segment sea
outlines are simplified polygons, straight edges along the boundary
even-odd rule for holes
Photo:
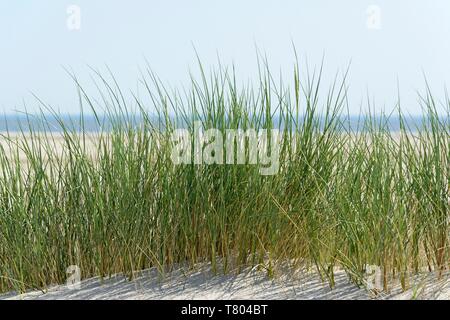
[[[28,132],[32,130],[36,132],[60,132],[67,131],[96,133],[101,131],[106,132],[113,130],[116,127],[123,127],[124,123],[130,128],[139,128],[144,122],[143,116],[116,116],[112,117],[107,115],[76,115],[72,114],[53,116],[55,115],[15,115],[7,114],[0,117],[0,132]],[[430,126],[430,117],[426,116],[406,116],[401,119],[397,116],[383,117],[385,116],[345,116],[338,119],[339,125],[335,128],[344,132],[359,132],[369,130],[369,128],[382,128],[387,131],[396,132],[400,131],[401,126],[407,127],[407,131],[414,132]],[[155,127],[161,130],[165,129],[164,125],[165,121],[156,115],[146,116],[146,121],[149,122]],[[275,116],[272,121],[272,128],[278,128],[283,129],[285,125],[285,121]],[[439,116],[437,119],[443,127],[449,130],[449,116]],[[184,128],[187,126],[185,121],[172,117],[170,120],[177,123],[176,128]],[[318,123],[320,128],[325,128],[325,119],[322,117],[317,117],[315,121]],[[301,116],[296,126],[300,126],[304,120]]]

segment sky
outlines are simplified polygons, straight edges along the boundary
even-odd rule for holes
[[[176,88],[186,84],[190,70],[197,70],[195,49],[206,67],[217,66],[218,56],[224,65],[234,65],[240,79],[257,79],[256,48],[265,54],[273,72],[281,71],[286,81],[292,80],[294,57],[293,43],[298,54],[301,66],[316,66],[324,59],[324,80],[330,79],[338,72],[342,72],[351,62],[348,80],[350,113],[359,114],[361,102],[370,97],[378,111],[394,109],[399,88],[402,108],[411,114],[421,114],[416,92],[425,88],[424,73],[438,99],[442,97],[450,76],[450,0],[425,1],[421,0],[344,0],[286,0],[282,1],[254,0],[160,0],[135,0],[125,1],[103,0],[42,0],[38,1],[23,0],[19,1],[1,1],[0,9],[0,112],[9,113],[26,108],[30,113],[38,109],[33,93],[63,113],[75,113],[79,111],[74,84],[63,68],[73,69],[88,92],[94,90],[89,66],[104,71],[106,66],[110,67],[124,92],[136,90],[141,69],[148,63],[163,81]]]

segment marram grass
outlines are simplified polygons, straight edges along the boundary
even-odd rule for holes
[[[344,79],[322,89],[320,72],[302,79],[296,66],[293,83],[287,85],[274,80],[267,68],[262,68],[259,84],[238,88],[233,74],[222,68],[208,75],[202,71],[199,81],[193,78],[190,87],[182,92],[168,90],[151,71],[142,77],[146,97],[135,95],[134,101],[126,101],[114,79],[108,80],[98,73],[100,99],[92,99],[74,77],[79,92],[81,116],[76,121],[81,130],[76,130],[42,102],[42,115],[35,115],[19,133],[4,132],[0,159],[0,292],[41,288],[66,281],[66,269],[71,265],[78,265],[84,278],[96,275],[107,276],[121,272],[131,276],[134,271],[156,266],[162,272],[175,265],[191,265],[208,261],[217,272],[229,272],[242,267],[257,266],[276,277],[280,265],[294,269],[306,267],[314,269],[333,286],[333,269],[344,268],[354,282],[360,285],[368,265],[380,266],[386,287],[391,278],[400,278],[405,287],[409,275],[425,271],[444,273],[449,269],[450,246],[449,195],[449,100],[444,103],[444,113],[437,113],[438,106],[428,88],[421,100],[424,112],[423,123],[412,129],[398,108],[399,132],[393,133],[388,129],[389,116],[364,116],[357,131],[346,124],[347,90]],[[258,166],[249,164],[175,165],[171,160],[172,141],[171,134],[177,127],[192,130],[195,120],[201,121],[204,129],[215,128],[224,133],[228,129],[279,129],[285,138],[280,142],[279,169],[275,175],[261,175]],[[95,133],[85,131],[83,109],[94,112],[100,130]]]

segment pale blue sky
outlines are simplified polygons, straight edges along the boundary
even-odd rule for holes
[[[106,0],[55,0],[23,1],[1,1],[0,6],[0,110],[8,113],[15,109],[22,109],[22,99],[26,101],[29,110],[35,110],[36,104],[28,92],[33,92],[62,111],[74,113],[78,111],[73,84],[61,66],[71,67],[83,80],[86,86],[90,88],[88,65],[101,68],[106,64],[113,70],[124,90],[136,88],[139,66],[144,66],[144,56],[162,79],[175,86],[185,83],[189,68],[195,68],[194,44],[205,66],[215,64],[218,52],[224,64],[233,61],[242,79],[256,77],[255,44],[266,53],[274,72],[281,68],[289,79],[294,58],[291,43],[293,41],[301,58],[307,55],[311,65],[319,63],[325,52],[325,70],[327,78],[352,61],[349,80],[352,112],[358,113],[360,100],[369,92],[381,108],[391,109],[395,103],[398,77],[400,84],[403,107],[410,112],[419,113],[415,90],[424,88],[423,70],[439,97],[450,77],[450,0],[394,0],[377,1],[353,0],[291,0],[279,1],[257,0],[177,0],[118,1]],[[81,29],[77,31],[67,29],[67,7],[72,4],[81,8]],[[381,29],[375,30],[366,27],[368,5],[377,5],[381,10]]]

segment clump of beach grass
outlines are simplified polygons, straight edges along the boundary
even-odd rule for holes
[[[154,267],[163,272],[172,266],[209,262],[217,272],[228,272],[240,267],[259,266],[275,277],[279,266],[294,268],[313,267],[332,287],[335,268],[344,269],[355,282],[361,284],[368,265],[378,266],[382,270],[385,289],[391,278],[399,278],[406,289],[408,276],[426,270],[443,274],[449,269],[449,105],[445,100],[444,114],[437,112],[437,105],[428,86],[421,100],[424,113],[422,123],[412,128],[398,107],[399,132],[393,133],[389,126],[391,116],[366,114],[354,129],[348,126],[346,72],[323,90],[321,69],[302,77],[297,63],[290,86],[275,80],[264,63],[258,84],[239,87],[233,71],[220,67],[209,74],[202,69],[200,79],[192,78],[190,87],[183,91],[169,90],[149,69],[140,80],[147,95],[145,99],[136,94],[133,101],[127,101],[114,78],[95,72],[101,99],[93,99],[72,75],[78,91],[81,115],[71,125],[42,100],[42,113],[32,116],[19,133],[3,133],[0,157],[0,291],[24,291],[66,281],[68,265],[78,265],[84,278],[98,275],[104,277],[122,272],[131,276],[134,271]],[[278,129],[283,137],[279,146],[279,168],[275,175],[260,175],[259,167],[252,164],[174,164],[171,155],[174,142],[171,135],[176,128],[183,128],[193,133],[195,121],[200,121],[204,129],[215,128],[224,134],[229,129]],[[89,110],[94,116],[98,129],[94,134],[85,128],[85,113]]]

